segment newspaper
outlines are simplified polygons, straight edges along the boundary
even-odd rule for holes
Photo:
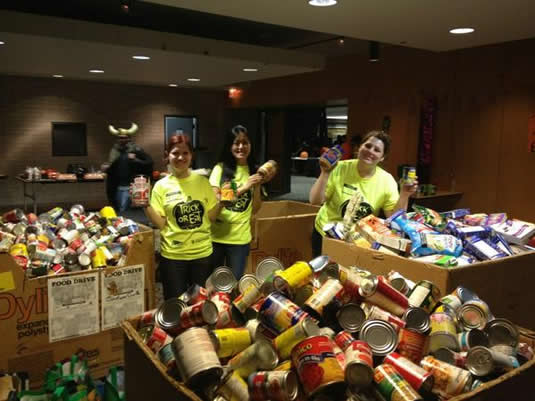
[[[121,321],[128,318],[140,315],[145,311],[144,304],[144,265],[140,264],[111,270],[103,270],[101,273],[101,301],[102,330],[106,330],[118,326]]]
[[[49,342],[53,342],[63,340],[69,338],[93,334],[99,332],[98,286],[99,278],[97,271],[91,273],[79,274],[48,279]]]

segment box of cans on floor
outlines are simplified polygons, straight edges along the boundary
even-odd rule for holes
[[[327,257],[320,257],[308,262],[297,262],[288,267],[270,261],[271,269],[263,268],[259,275],[246,275],[237,281],[227,267],[216,269],[203,288],[195,284],[179,297],[167,300],[158,308],[122,323],[125,339],[126,397],[131,401],[148,399],[156,387],[161,398],[230,401],[288,401],[299,400],[322,401],[402,400],[407,401],[450,399],[496,400],[521,398],[535,377],[534,358],[535,332],[518,327],[502,316],[497,316],[477,294],[464,287],[458,287],[450,294],[442,294],[433,282],[423,281],[413,284],[400,274],[387,277],[351,266],[347,267],[334,263]]]
[[[269,256],[275,257],[287,264],[292,263],[296,260],[307,260],[312,257],[312,253],[310,239],[315,218],[320,207],[306,203],[291,201],[270,201],[262,203],[261,207],[252,220],[252,237],[251,248],[247,263],[246,271],[251,273],[259,261]]]
[[[443,294],[453,291],[458,285],[464,285],[475,290],[490,306],[493,311],[501,316],[507,316],[516,323],[528,328],[535,328],[535,315],[533,311],[535,303],[532,293],[532,289],[535,282],[535,252],[528,252],[495,260],[480,262],[464,266],[446,267],[414,260],[400,256],[387,254],[378,250],[364,248],[351,243],[329,238],[323,238],[323,253],[330,256],[334,261],[346,265],[355,265],[378,274],[386,275],[392,271],[396,271],[413,281],[425,279],[433,281]]]
[[[122,361],[122,338],[117,321],[154,306],[154,252],[153,233],[151,229],[114,215],[113,209],[106,208],[96,213],[85,213],[80,205],[68,210],[57,208],[37,216],[17,210],[4,213],[0,227],[0,335],[2,342],[0,349],[0,370],[13,371],[24,370],[29,372],[32,379],[39,380],[43,377],[42,369],[76,352],[88,357],[90,368],[103,369]]]

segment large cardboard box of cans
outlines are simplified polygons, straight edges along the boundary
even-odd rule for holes
[[[89,368],[96,374],[104,374],[110,366],[122,364],[123,356],[123,342],[120,328],[107,328],[113,326],[106,323],[106,317],[101,315],[101,303],[104,299],[100,282],[102,277],[116,277],[136,270],[137,279],[142,278],[142,283],[136,298],[138,305],[144,304],[143,309],[154,308],[154,250],[153,231],[148,227],[140,225],[140,232],[134,235],[126,257],[126,262],[124,267],[91,270],[28,279],[22,269],[9,254],[0,254],[0,336],[2,344],[0,348],[0,371],[14,372],[19,371],[28,371],[32,385],[38,385],[42,379],[44,370],[56,362],[69,357],[75,353],[88,359]],[[90,330],[91,334],[81,336],[67,334],[65,340],[49,341],[54,338],[53,327],[49,327],[51,312],[49,308],[49,284],[56,282],[80,282],[100,275],[94,287],[93,312],[97,314],[96,320],[98,329]],[[76,332],[76,327],[84,327],[82,316],[79,324],[70,331]],[[144,273],[138,266],[143,265]],[[63,316],[71,312],[64,311]],[[53,323],[57,322],[54,314]]]
[[[148,346],[144,342],[140,334],[136,329],[139,323],[139,318],[124,320],[121,325],[124,334],[125,366],[126,373],[125,380],[125,386],[126,396],[129,401],[144,401],[151,398],[156,390],[161,399],[192,400],[201,401],[198,395],[190,390],[183,382],[177,380],[167,373],[166,367]],[[535,358],[517,368],[506,373],[491,381],[482,384],[472,391],[449,399],[451,401],[471,400],[476,401],[529,400],[534,400],[530,386],[535,378]],[[518,327],[522,341],[533,347],[535,346],[535,332]]]
[[[352,265],[369,270],[374,273],[386,275],[392,270],[396,271],[413,281],[426,280],[432,281],[440,290],[443,295],[448,294],[459,286],[464,286],[473,290],[490,306],[490,310],[497,316],[506,316],[512,321],[520,325],[531,329],[535,329],[535,299],[533,295],[533,286],[535,282],[535,252],[528,252],[491,261],[475,263],[471,265],[459,267],[443,267],[428,263],[423,263],[395,255],[390,255],[378,251],[357,246],[351,243],[329,238],[323,238],[323,253],[341,265]]]
[[[312,252],[310,240],[315,218],[320,207],[306,203],[291,201],[269,201],[264,202],[252,221],[252,231],[253,239],[251,243],[251,249],[247,264],[246,271],[250,273],[254,272],[254,267],[263,259],[269,256],[273,256],[279,259],[286,267],[296,260],[311,260]]]

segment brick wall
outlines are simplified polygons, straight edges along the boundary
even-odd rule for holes
[[[225,116],[226,93],[222,91],[202,90],[88,82],[40,78],[31,78],[0,76],[0,173],[9,175],[9,179],[0,181],[0,211],[23,203],[22,184],[15,180],[15,175],[23,172],[27,165],[54,168],[65,172],[69,163],[76,163],[97,168],[106,160],[114,139],[109,133],[107,127],[110,123],[118,127],[129,127],[132,121],[137,123],[140,128],[135,141],[153,156],[156,169],[163,170],[164,115],[196,115],[199,120],[200,145],[211,150],[218,146],[218,133],[222,132]],[[76,202],[98,206],[106,202],[104,182],[103,183],[38,185],[40,202],[45,208],[58,202],[72,203]],[[87,126],[87,143],[88,155],[84,157],[52,157],[51,122],[85,122]]]

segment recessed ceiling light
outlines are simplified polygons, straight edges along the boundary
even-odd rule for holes
[[[337,4],[337,0],[309,0],[308,3],[309,5],[314,6],[322,7],[333,6]]]
[[[346,115],[330,115],[325,118],[330,119],[334,119],[347,120],[348,118],[348,116]]]
[[[191,82],[198,82],[201,80],[198,78],[188,78],[187,80]]]
[[[256,68],[243,68],[243,71],[246,72],[258,72],[258,69]]]
[[[91,73],[96,73],[94,74],[104,73],[104,70],[98,69],[92,69],[88,71]]]
[[[0,45],[4,45],[6,43],[4,41],[0,41]]]
[[[174,83],[171,83],[167,86],[172,87],[177,87],[178,85]]]
[[[139,55],[135,55],[131,57],[134,59],[139,60],[150,60],[150,57],[148,56]]]
[[[449,32],[453,34],[466,34],[474,32],[474,29],[472,28],[466,27],[468,28],[455,28],[450,30]]]
[[[52,76],[55,78],[63,78],[64,76],[60,74],[56,74]]]

